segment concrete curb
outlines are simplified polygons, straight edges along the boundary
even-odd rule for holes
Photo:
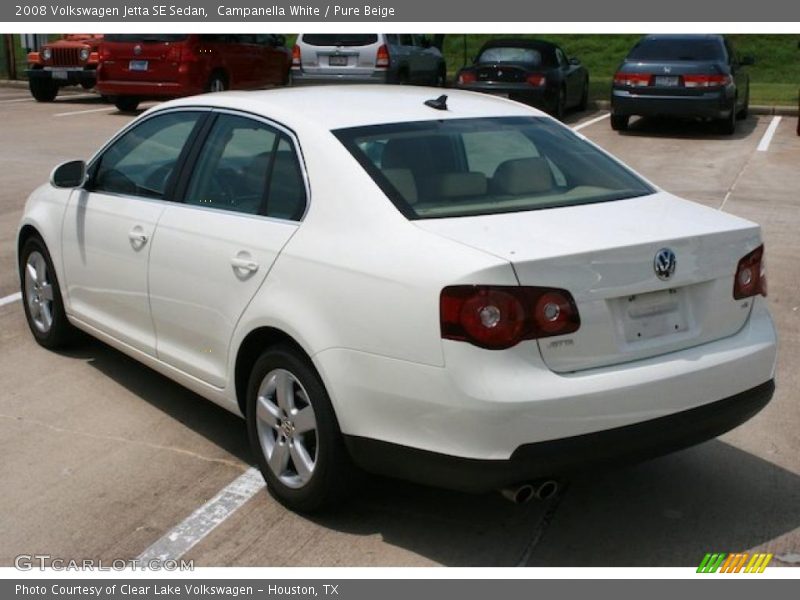
[[[761,115],[799,116],[800,112],[799,107],[786,106],[752,105],[749,108],[750,114]],[[592,105],[592,103],[597,110],[610,110],[610,101],[606,100],[598,100],[589,103]]]

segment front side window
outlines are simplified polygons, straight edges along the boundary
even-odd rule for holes
[[[296,220],[302,216],[305,206],[305,186],[293,146],[285,134],[259,121],[234,115],[220,115],[214,124],[195,163],[184,199],[187,204],[250,214],[258,214]]]
[[[339,130],[333,132],[354,156],[403,214],[412,219],[453,217],[533,210],[616,200],[651,194],[656,191],[633,173],[560,124],[541,117],[497,117],[443,120],[381,125]]]
[[[123,134],[99,158],[93,166],[90,187],[91,191],[138,196],[160,199],[165,198],[182,150],[201,116],[199,112],[180,111],[152,117]]]

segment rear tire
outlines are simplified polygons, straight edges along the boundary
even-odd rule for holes
[[[227,79],[223,73],[218,72],[212,74],[206,87],[206,91],[210,93],[225,91],[228,89],[228,83]]]
[[[737,118],[740,120],[744,120],[748,117],[749,113],[749,109],[750,91],[748,86],[746,94],[745,102],[741,110],[737,114]]]
[[[59,86],[51,80],[34,78],[29,80],[29,86],[31,94],[37,102],[52,102],[57,97]]]
[[[447,78],[446,73],[446,67],[443,65],[441,65],[438,70],[434,84],[437,87],[446,87],[446,82]]]
[[[318,374],[308,358],[291,345],[280,345],[266,350],[257,360],[252,370],[247,390],[246,420],[251,448],[267,484],[267,489],[274,498],[291,510],[308,513],[330,508],[346,497],[355,472],[344,444],[330,399]]]
[[[131,112],[135,111],[138,107],[140,100],[138,97],[130,96],[121,96],[114,99],[114,103],[117,109],[121,112]]]
[[[718,127],[721,134],[726,135],[732,135],[735,133],[737,121],[736,106],[735,101],[730,111],[730,115],[726,118],[722,119],[718,122]]]
[[[584,111],[588,108],[589,90],[589,81],[588,76],[584,83],[584,87],[580,102],[576,108],[580,111]]]
[[[95,87],[95,82],[93,81],[89,81],[83,80],[85,81],[81,81],[80,86],[85,90],[90,90]]]
[[[629,124],[630,116],[626,115],[619,115],[611,114],[610,120],[612,129],[616,131],[623,131],[627,130]]]
[[[559,91],[558,97],[554,109],[553,116],[560,121],[563,121],[564,117],[565,117],[567,100],[566,88],[561,87]]]
[[[53,349],[65,347],[75,340],[77,331],[69,322],[65,313],[59,285],[50,255],[43,241],[37,235],[27,239],[22,248],[20,255],[19,269],[23,304],[27,323],[37,343],[46,348]]]

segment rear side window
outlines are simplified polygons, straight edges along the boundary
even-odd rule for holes
[[[302,34],[302,41],[308,45],[317,46],[364,46],[373,44],[378,41],[378,34]]]
[[[293,146],[285,134],[261,122],[234,115],[220,115],[214,124],[197,159],[184,198],[187,204],[255,215],[259,214],[293,220],[301,218],[305,208],[305,186]]]
[[[106,150],[92,167],[91,186],[93,191],[158,198],[164,198],[182,150],[198,121],[201,113],[181,111],[152,117],[125,133]]]
[[[722,44],[717,40],[711,39],[674,38],[645,38],[638,43],[628,55],[628,59],[646,61],[689,61],[720,60],[725,58]]]
[[[655,191],[637,176],[564,126],[541,117],[496,117],[492,118],[453,119],[381,125],[339,130],[333,132],[404,215],[412,219],[439,218],[515,212],[618,200],[651,194]]]

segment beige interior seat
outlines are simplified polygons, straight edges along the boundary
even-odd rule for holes
[[[545,193],[552,189],[554,183],[551,169],[546,159],[541,157],[514,159],[505,161],[498,166],[492,178],[492,188],[495,193],[512,195],[535,194]]]

